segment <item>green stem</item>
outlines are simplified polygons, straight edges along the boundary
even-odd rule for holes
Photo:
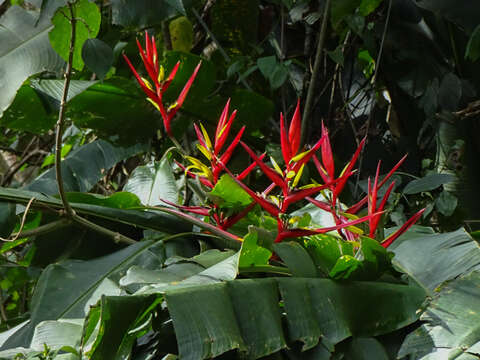
[[[94,223],[88,220],[77,215],[74,215],[72,219],[75,222],[91,230],[111,238],[117,243],[134,244],[138,242],[134,240],[117,232],[115,232]]]
[[[67,216],[72,218],[75,213],[68,201],[66,196],[61,169],[61,161],[62,139],[64,122],[69,89],[72,72],[76,35],[76,20],[73,7],[73,3],[67,2],[70,14],[71,32],[69,54],[65,74],[65,78],[63,91],[56,128],[55,165],[56,177],[59,193],[61,199]]]

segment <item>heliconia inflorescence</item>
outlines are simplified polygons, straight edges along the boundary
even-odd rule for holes
[[[271,167],[265,163],[265,154],[258,155],[247,145],[241,139],[245,131],[245,125],[234,135],[229,145],[225,147],[236,116],[236,110],[230,113],[230,100],[228,100],[220,116],[212,139],[202,124],[193,124],[198,141],[197,148],[204,157],[203,161],[185,154],[188,165],[178,164],[187,176],[195,178],[208,189],[214,189],[223,173],[229,174],[232,178],[252,199],[251,203],[235,213],[225,213],[218,205],[211,203],[195,206],[182,206],[168,203],[179,210],[209,218],[209,223],[223,231],[227,230],[248,214],[257,204],[277,221],[277,243],[289,238],[301,237],[335,231],[346,241],[356,241],[361,235],[376,239],[381,218],[395,183],[391,181],[383,196],[380,200],[377,193],[386,183],[405,160],[405,156],[380,180],[380,161],[373,181],[368,178],[368,194],[352,207],[346,207],[338,200],[351,175],[355,173],[355,165],[365,145],[365,137],[359,144],[351,159],[337,177],[328,130],[322,122],[320,139],[310,148],[301,148],[301,125],[300,100],[298,102],[288,127],[283,114],[280,114],[280,139],[283,167],[272,157],[270,159]],[[202,63],[197,65],[174,104],[166,108],[162,100],[164,93],[174,79],[180,65],[178,62],[166,78],[164,68],[160,65],[154,38],[145,33],[145,51],[137,40],[139,51],[150,81],[140,76],[126,56],[124,57],[148,99],[160,111],[167,134],[172,137],[171,122],[176,113],[183,103]],[[301,201],[307,201],[332,215],[335,226],[318,228],[306,227],[295,227],[288,214],[289,207]],[[245,170],[235,176],[226,166],[239,145],[246,151],[253,161]],[[242,181],[257,167],[272,182],[263,192],[256,192]],[[395,232],[379,242],[384,248],[389,246],[421,217],[425,209],[421,209]],[[320,184],[313,180],[310,184],[299,186],[305,166],[311,160],[324,184]],[[366,235],[356,225],[366,223],[368,230]],[[366,206],[367,213],[361,217],[355,215]],[[319,193],[323,194],[322,200],[314,197]],[[233,239],[238,237],[232,234]]]
[[[151,81],[140,76],[128,58],[124,53],[123,56],[145,94],[147,95],[147,100],[153,104],[160,113],[162,117],[165,130],[169,136],[172,136],[171,123],[172,119],[183,104],[202,63],[198,64],[175,102],[166,108],[163,102],[163,95],[175,77],[180,65],[180,61],[176,64],[167,77],[165,75],[165,70],[163,66],[159,64],[158,55],[154,36],[150,37],[146,31],[145,36],[145,49],[143,49],[137,38],[137,45],[146,71]]]

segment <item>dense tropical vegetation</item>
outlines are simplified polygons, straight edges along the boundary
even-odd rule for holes
[[[478,178],[480,145],[477,135],[479,114],[480,5],[466,0],[158,0],[0,0],[0,175],[0,359],[204,359],[208,358],[335,359],[478,359],[480,355],[480,270]]]

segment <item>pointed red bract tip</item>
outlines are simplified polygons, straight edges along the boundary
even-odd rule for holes
[[[290,124],[289,131],[289,141],[291,148],[290,152],[291,156],[295,156],[298,152],[300,147],[301,133],[301,124],[300,103],[300,99],[298,99],[295,111]]]
[[[394,241],[404,233],[412,226],[417,222],[422,215],[426,209],[425,207],[424,209],[422,209],[416,213],[395,232],[385,239],[381,244],[384,248],[388,248]]]

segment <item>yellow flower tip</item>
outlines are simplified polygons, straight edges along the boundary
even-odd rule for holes
[[[206,144],[209,151],[213,149],[212,143],[210,139],[206,130],[202,124],[200,122],[200,127]]]
[[[304,158],[311,150],[306,150],[308,151],[305,151],[293,157],[292,158],[290,162],[290,163],[295,162],[297,162]]]
[[[163,66],[160,66],[159,70],[158,81],[160,83],[162,83],[164,81],[165,75],[165,70]]]
[[[283,173],[277,162],[275,161],[273,157],[270,157],[270,159],[273,165],[275,170],[279,175],[283,177]]]
[[[357,227],[352,225],[353,226],[348,226],[346,229],[351,232],[356,234],[363,235],[364,233],[362,229],[361,231],[361,229]]]
[[[154,92],[154,90],[152,86],[148,80],[142,77],[143,78],[141,78],[146,87],[153,92]]]
[[[305,165],[304,163],[300,168],[295,177],[292,184],[292,187],[295,188],[298,184],[301,178]]]
[[[204,156],[210,161],[212,160],[212,156],[210,152],[202,145],[201,144],[197,144],[197,147]]]
[[[159,112],[160,110],[160,108],[158,104],[150,98],[147,98],[147,102],[148,100]]]
[[[294,171],[290,170],[286,175],[286,179],[289,180],[290,180],[295,177],[296,173]]]
[[[172,110],[178,106],[178,103],[176,102],[172,104],[172,106],[171,104],[167,110],[167,112],[171,111]]]

